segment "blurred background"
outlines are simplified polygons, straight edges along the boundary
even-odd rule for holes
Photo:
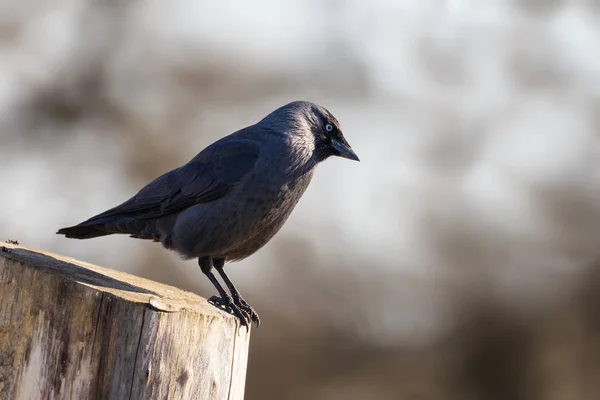
[[[600,3],[592,0],[444,0],[256,2],[212,1],[0,0],[0,239],[16,239],[23,245],[60,253],[184,288],[209,298],[214,291],[193,260],[185,262],[157,244],[114,236],[86,241],[67,240],[53,233],[124,201],[153,178],[184,163],[217,138],[255,122],[280,105],[301,98],[327,106],[338,119],[362,163],[333,158],[320,166],[311,186],[281,232],[255,256],[227,267],[230,275],[261,317],[262,326],[253,330],[246,399],[595,399],[600,391],[600,66]]]

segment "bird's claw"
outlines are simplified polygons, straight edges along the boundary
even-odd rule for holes
[[[239,307],[249,316],[248,323],[254,322],[258,328],[259,324],[260,326],[260,320],[258,315],[252,306],[251,306],[240,296],[233,296],[233,302]]]
[[[258,316],[254,310],[242,299],[243,303],[236,301],[230,296],[224,298],[217,296],[213,296],[208,300],[211,304],[222,307],[225,311],[229,313],[233,313],[240,321],[241,325],[248,328],[248,324],[252,322],[256,322],[258,327],[259,321]]]

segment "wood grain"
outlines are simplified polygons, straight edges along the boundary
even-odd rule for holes
[[[243,399],[250,333],[232,316],[214,307],[201,297],[179,289],[120,272],[103,268],[60,256],[28,249],[12,244],[0,242],[0,399]]]

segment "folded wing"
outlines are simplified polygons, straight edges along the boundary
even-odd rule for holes
[[[246,175],[253,170],[260,152],[260,143],[244,137],[231,135],[216,142],[204,150],[188,163],[159,177],[140,190],[135,196],[120,205],[93,217],[75,226],[61,229],[57,233],[73,238],[88,238],[117,233],[126,233],[139,238],[159,240],[159,233],[156,226],[157,220],[180,212],[196,204],[210,202],[227,195],[242,179]]]

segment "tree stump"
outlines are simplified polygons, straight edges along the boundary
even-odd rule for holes
[[[250,333],[236,318],[216,308],[200,297],[185,291],[120,272],[103,268],[60,256],[28,249],[9,243],[0,243],[0,399],[238,399],[243,399]]]

